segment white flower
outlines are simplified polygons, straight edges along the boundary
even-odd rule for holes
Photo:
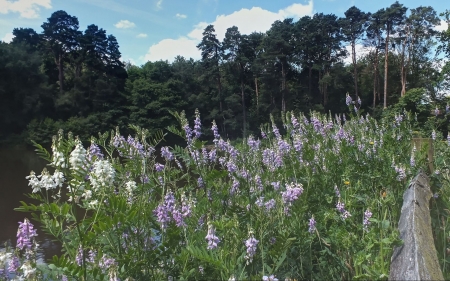
[[[69,161],[70,164],[72,169],[77,170],[78,170],[84,167],[86,162],[86,150],[82,145],[81,141],[77,139],[76,141],[76,145],[75,149],[71,152],[70,156]]]
[[[44,167],[44,169],[41,174],[41,175],[38,176],[38,178],[42,179],[40,180],[41,188],[44,188],[48,190],[56,188],[56,185],[52,177],[46,169]]]
[[[135,181],[129,181],[125,184],[126,188],[126,190],[129,195],[132,195],[133,191],[137,188],[137,186]]]
[[[54,182],[55,182],[55,186],[60,187],[62,187],[62,185],[64,182],[65,181],[64,174],[57,169],[56,169],[52,177]]]
[[[90,190],[85,190],[83,194],[82,193],[82,198],[83,196],[85,200],[89,200],[92,196],[92,191]]]
[[[115,171],[110,162],[106,160],[96,160],[93,165],[93,168],[91,172],[90,179],[92,187],[93,187],[94,191],[100,187],[111,186],[114,182],[115,175]]]
[[[51,164],[56,166],[57,167],[66,168],[67,166],[65,162],[64,154],[61,152],[56,150],[56,147],[53,147],[52,149],[53,151],[52,160]]]
[[[25,262],[21,267],[21,268],[23,272],[24,277],[30,277],[34,275],[36,271],[36,269],[32,267],[30,263],[29,262]]]
[[[37,177],[36,176],[34,171],[31,171],[29,176],[28,176],[25,178],[29,180],[29,184],[28,185],[32,187],[33,190],[32,193],[36,193],[40,191],[42,187],[41,184],[41,183]]]
[[[98,204],[98,200],[94,200],[88,203],[88,204],[90,208],[95,209],[95,208]]]

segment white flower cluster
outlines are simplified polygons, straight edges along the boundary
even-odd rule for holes
[[[110,162],[106,160],[97,160],[93,163],[93,167],[89,177],[91,182],[92,187],[94,191],[101,187],[109,186],[113,185],[115,176],[115,171]]]
[[[55,170],[54,174],[52,176],[44,167],[44,169],[40,175],[36,176],[34,171],[31,171],[29,176],[25,177],[30,181],[28,185],[32,187],[33,190],[32,193],[36,193],[40,191],[42,189],[51,190],[49,189],[54,189],[57,187],[62,187],[63,184],[65,180],[64,175],[63,173],[58,170]]]
[[[136,182],[134,181],[129,181],[125,184],[125,188],[129,197],[131,197],[133,193],[133,192],[137,187]]]
[[[86,156],[87,152],[85,148],[82,145],[81,141],[77,139],[76,141],[76,145],[75,149],[71,152],[69,159],[69,161],[70,165],[73,170],[81,170],[84,166],[85,168],[86,160]]]
[[[52,160],[51,164],[57,167],[62,168],[66,168],[67,166],[65,160],[64,154],[62,152],[58,151],[56,145],[53,145],[52,148]]]

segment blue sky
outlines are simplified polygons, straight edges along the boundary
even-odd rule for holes
[[[203,29],[209,24],[214,24],[219,39],[222,40],[227,28],[236,25],[243,34],[248,34],[254,31],[265,32],[275,20],[291,17],[296,18],[317,13],[333,13],[339,16],[344,16],[344,12],[350,7],[354,5],[364,11],[373,12],[391,5],[394,0],[299,0],[295,1],[281,0],[169,0],[0,0],[0,40],[8,42],[12,39],[12,30],[16,27],[33,27],[37,32],[41,32],[41,25],[54,11],[63,10],[69,14],[77,17],[80,23],[80,30],[84,30],[89,24],[95,24],[117,37],[124,61],[130,61],[135,64],[140,65],[149,60],[153,61],[162,59],[171,61],[177,55],[199,59],[200,53],[195,46],[199,43]],[[410,8],[415,8],[421,5],[430,5],[439,13],[450,8],[446,0],[429,0],[425,2],[418,0],[404,0],[399,2]]]

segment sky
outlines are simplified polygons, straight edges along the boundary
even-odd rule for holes
[[[213,24],[219,40],[223,40],[227,27],[237,26],[242,34],[249,34],[254,31],[261,32],[266,32],[274,21],[289,18],[297,19],[303,16],[316,13],[333,14],[343,18],[345,10],[354,5],[365,12],[375,12],[379,9],[389,7],[394,0],[278,0],[134,0],[0,0],[0,40],[10,42],[13,37],[12,32],[14,28],[34,28],[39,34],[42,30],[41,26],[54,11],[63,10],[70,15],[78,18],[80,25],[80,30],[84,31],[88,25],[94,24],[106,30],[107,34],[113,34],[117,38],[122,56],[122,60],[139,66],[149,61],[167,60],[171,62],[178,54],[187,58],[200,59],[200,52],[195,46],[201,41],[203,29],[209,24]],[[416,8],[422,5],[432,6],[438,14],[450,8],[446,0],[404,0],[399,2],[409,8]],[[442,20],[442,25],[437,29],[447,29],[446,23]]]

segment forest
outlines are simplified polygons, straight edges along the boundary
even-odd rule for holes
[[[42,25],[41,31],[20,27],[13,29],[14,38],[11,43],[0,42],[0,143],[27,143],[31,140],[46,144],[60,128],[78,135],[85,140],[99,132],[119,127],[126,132],[129,123],[155,132],[178,122],[170,113],[184,111],[191,121],[196,109],[200,112],[203,125],[209,128],[214,119],[222,136],[232,139],[244,138],[252,134],[258,134],[261,124],[270,122],[270,115],[279,120],[281,112],[303,112],[307,115],[311,112],[352,114],[367,113],[376,118],[404,109],[416,112],[419,120],[425,124],[429,116],[437,115],[445,122],[449,108],[447,102],[450,48],[450,28],[440,31],[436,28],[443,20],[450,24],[450,11],[439,12],[428,6],[409,8],[395,1],[391,6],[376,11],[364,12],[354,6],[348,9],[342,18],[332,14],[318,13],[295,20],[290,18],[274,22],[266,33],[241,34],[236,25],[228,28],[224,38],[217,38],[213,24],[204,29],[202,41],[197,46],[202,55],[200,61],[177,56],[173,62],[163,61],[148,62],[140,66],[122,61],[117,38],[93,23],[81,32],[78,19],[64,11],[55,11]],[[445,137],[448,123],[443,122],[441,128]]]

